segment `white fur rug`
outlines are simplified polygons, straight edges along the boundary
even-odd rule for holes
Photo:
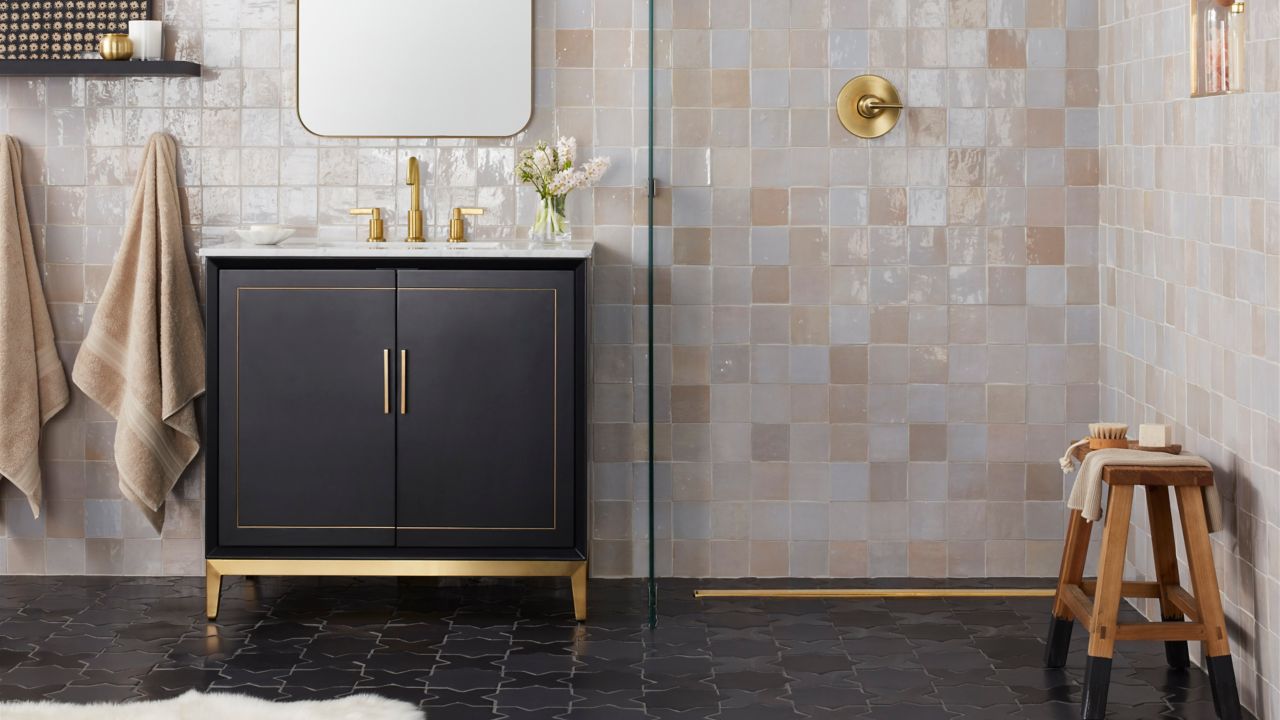
[[[0,703],[0,717],[4,720],[423,720],[424,714],[411,704],[370,695],[362,695],[327,701],[304,701],[292,703],[275,703],[246,696],[226,693],[202,694],[192,691],[178,698],[160,701],[119,704],[78,705],[54,703]]]

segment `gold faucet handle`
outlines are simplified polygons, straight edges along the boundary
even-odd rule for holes
[[[904,105],[899,102],[887,102],[876,96],[868,94],[862,97],[859,101],[857,106],[859,114],[866,118],[871,119],[875,118],[887,110],[900,110],[904,109]]]
[[[455,207],[452,211],[452,216],[450,224],[450,229],[449,242],[456,243],[466,242],[464,216],[476,216],[483,215],[485,211],[479,208],[461,208]]]
[[[369,235],[366,242],[375,243],[385,242],[385,224],[382,218],[382,213],[381,208],[358,208],[350,210],[350,214],[354,216],[369,216]]]

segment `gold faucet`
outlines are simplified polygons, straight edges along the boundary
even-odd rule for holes
[[[417,157],[410,157],[408,163],[408,174],[406,184],[411,187],[411,207],[408,213],[408,236],[405,242],[416,243],[424,242],[424,219],[421,207],[421,185],[419,161]]]
[[[458,208],[454,207],[452,211],[452,215],[450,226],[449,243],[466,243],[465,226],[464,216],[478,216],[484,214],[484,210],[477,208]]]
[[[380,243],[385,242],[384,229],[384,222],[380,208],[359,208],[350,210],[350,215],[357,216],[363,215],[370,216],[369,225],[369,234],[367,240],[370,243]]]

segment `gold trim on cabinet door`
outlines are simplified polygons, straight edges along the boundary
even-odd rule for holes
[[[382,526],[333,526],[313,525],[309,526],[253,525],[241,525],[239,501],[240,470],[239,445],[239,420],[240,308],[242,291],[397,291],[397,288],[365,287],[243,286],[236,289],[236,416],[235,420],[236,508],[236,527],[240,529],[283,530],[394,530],[427,531],[479,531],[520,532],[555,531],[559,529],[558,512],[559,446],[555,439],[559,421],[558,389],[559,385],[559,294],[557,288],[521,288],[499,287],[490,288],[460,287],[436,288],[399,288],[398,291],[521,292],[550,292],[552,296],[553,328],[553,415],[552,428],[553,440],[552,497],[553,525],[548,527],[458,527]],[[407,416],[407,349],[402,349],[400,355],[400,413]],[[388,363],[389,349],[384,349],[384,412],[389,413]]]
[[[267,530],[396,530],[395,526],[294,525],[247,525],[242,523],[240,503],[241,466],[240,461],[240,371],[241,349],[240,335],[243,292],[249,291],[287,291],[292,292],[315,291],[396,291],[395,287],[341,287],[319,286],[243,286],[235,288],[235,402],[234,425],[235,507],[235,528],[240,529]]]
[[[553,351],[552,390],[553,401],[552,438],[552,505],[553,523],[551,527],[505,527],[433,526],[397,526],[397,530],[414,531],[449,531],[546,532],[559,530],[558,506],[559,502],[559,452],[558,433],[560,408],[559,395],[559,374],[560,368],[559,345],[559,288],[538,287],[402,287],[398,291],[429,292],[550,292],[552,301],[553,325],[552,343]]]

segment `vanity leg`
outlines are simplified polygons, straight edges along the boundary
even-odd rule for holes
[[[578,621],[585,621],[587,617],[587,601],[588,565],[584,561],[572,574],[571,579],[575,616]]]
[[[216,619],[218,613],[220,598],[222,581],[222,575],[214,566],[212,562],[206,561],[206,610],[207,618],[212,621]]]

